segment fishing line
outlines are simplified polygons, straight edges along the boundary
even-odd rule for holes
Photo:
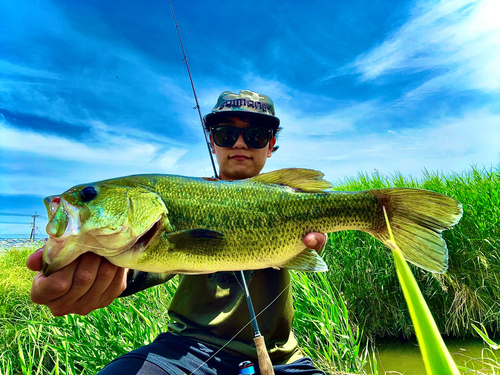
[[[289,287],[290,287],[291,283],[291,281],[267,306],[252,319],[247,323],[229,340],[211,356],[204,362],[192,372],[188,375],[192,375],[213,358],[228,345],[249,325],[258,317],[272,305]]]
[[[242,284],[240,283],[239,279],[236,275],[235,271],[232,271],[233,275],[241,289],[244,290],[244,288]]]

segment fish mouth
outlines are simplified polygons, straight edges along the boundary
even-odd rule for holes
[[[145,249],[160,231],[161,222],[161,218],[155,221],[148,230],[141,235],[128,247],[112,250],[108,249],[102,250],[95,238],[90,238],[88,244],[84,244],[80,242],[76,242],[72,243],[68,238],[61,239],[50,236],[44,247],[42,273],[47,276],[70,263],[80,255],[88,251],[93,252],[110,260],[121,255],[124,251],[141,252]]]
[[[136,251],[146,248],[159,231],[160,227],[160,223],[161,219],[158,219],[148,230],[138,237],[134,244],[131,246],[131,250]]]
[[[44,203],[46,207],[49,220],[45,230],[49,237],[43,247],[42,267],[41,272],[47,276],[70,263],[87,250],[75,249],[75,243],[74,238],[80,233],[81,223],[79,216],[80,209],[70,204],[59,196],[51,196],[44,199]]]

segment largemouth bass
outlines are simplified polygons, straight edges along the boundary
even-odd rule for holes
[[[450,197],[426,190],[401,188],[377,189],[350,193],[325,191],[332,185],[324,180],[321,172],[303,169],[283,169],[243,180],[233,182],[169,175],[137,175],[76,186],[57,196],[51,196],[44,199],[50,219],[46,229],[49,238],[44,247],[42,272],[47,275],[69,264],[81,254],[90,251],[106,258],[115,265],[142,271],[193,274],[268,268],[285,268],[308,271],[326,271],[327,266],[316,251],[305,248],[302,238],[311,231],[326,233],[345,230],[362,230],[386,244],[389,238],[382,207],[386,208],[395,239],[407,260],[431,272],[444,272],[447,268],[447,247],[440,233],[458,223],[462,213],[461,204]]]

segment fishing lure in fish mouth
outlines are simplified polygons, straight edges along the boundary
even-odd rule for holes
[[[324,180],[321,172],[304,169],[283,169],[244,180],[232,182],[171,175],[136,175],[76,186],[60,195],[44,198],[49,220],[46,230],[49,238],[44,247],[42,272],[47,275],[63,267],[88,250],[106,258],[116,265],[141,271],[198,274],[274,267],[308,271],[326,271],[327,266],[315,251],[304,247],[303,238],[309,232],[331,232],[345,230],[363,230],[386,244],[389,238],[382,209],[385,205],[397,241],[407,260],[431,272],[444,272],[447,267],[447,247],[440,233],[458,223],[463,210],[459,202],[447,196],[426,190],[400,188],[378,189],[350,193],[327,191],[332,185]]]

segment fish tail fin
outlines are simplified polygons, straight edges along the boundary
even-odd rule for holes
[[[395,241],[408,261],[430,272],[443,273],[448,267],[448,252],[446,244],[441,234],[443,230],[449,229],[459,221],[462,215],[462,205],[451,197],[427,190],[402,188],[395,188],[391,189],[373,189],[366,192],[375,195],[386,208],[389,220]],[[377,228],[368,232],[386,245],[389,240],[389,234],[385,221]]]

